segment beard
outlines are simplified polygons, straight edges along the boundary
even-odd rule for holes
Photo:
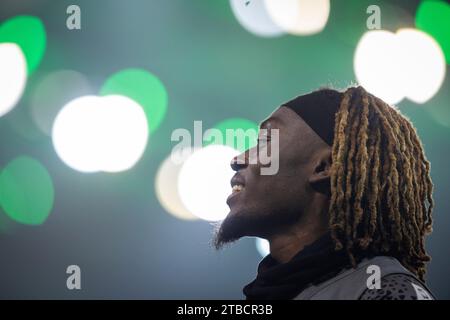
[[[292,212],[285,210],[283,212],[273,211],[266,214],[258,214],[254,212],[250,212],[235,214],[230,214],[220,223],[216,225],[212,241],[214,247],[218,250],[222,249],[225,245],[233,243],[243,237],[248,236],[266,238],[271,235],[279,232],[297,222],[300,217],[299,211]]]

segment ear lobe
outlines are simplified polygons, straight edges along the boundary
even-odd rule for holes
[[[308,180],[312,188],[319,192],[330,195],[331,193],[330,183],[331,169],[331,153],[327,151],[327,154],[320,158],[316,165],[315,164],[314,170]]]

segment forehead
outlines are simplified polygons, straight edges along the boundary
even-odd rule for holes
[[[275,110],[265,119],[260,123],[260,127],[263,128],[271,127],[272,128],[282,128],[286,127],[286,128],[294,126],[295,127],[302,126],[304,122],[299,115],[294,112],[287,107],[281,106]]]
[[[280,130],[280,139],[285,140],[295,140],[299,142],[308,143],[315,141],[319,141],[325,143],[316,133],[296,112],[285,106],[282,106],[278,108],[260,124],[260,129],[271,129],[275,128]]]

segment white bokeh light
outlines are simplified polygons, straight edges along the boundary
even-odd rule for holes
[[[247,1],[239,0],[230,0],[230,5],[235,16],[238,22],[248,31],[258,36],[265,37],[275,37],[284,34],[283,30],[273,22],[266,9],[264,1],[262,0],[251,1],[251,2],[247,4]]]
[[[63,107],[56,117],[52,132],[53,145],[59,157],[69,166],[78,171],[87,172],[103,171],[112,172],[124,171],[132,167],[141,157],[147,144],[148,136],[148,126],[146,116],[141,106],[131,99],[120,95],[111,95],[103,97],[89,96],[84,96],[73,100]]]
[[[27,64],[23,52],[17,44],[11,43],[1,43],[0,46],[0,117],[9,112],[16,104],[20,98],[24,90],[27,78]]]
[[[397,36],[400,40],[402,53],[403,76],[402,83],[404,83],[405,96],[417,103],[424,103],[433,97],[440,88],[445,78],[446,68],[445,56],[439,44],[430,36],[422,31],[411,29],[402,29],[397,32]]]
[[[397,103],[404,97],[403,93],[397,88],[398,84],[401,80],[401,75],[397,72],[393,72],[396,68],[398,51],[394,50],[396,46],[396,35],[390,32],[381,30],[379,31],[373,31],[365,33],[359,42],[355,52],[354,63],[354,70],[359,83],[365,87],[368,91],[389,103]]]
[[[265,6],[273,22],[286,32],[296,35],[310,35],[315,34],[323,30],[327,23],[330,11],[330,0],[264,0]]]
[[[267,256],[270,252],[270,245],[268,241],[268,240],[261,238],[255,238],[255,242],[256,248],[260,255],[263,257]]]
[[[184,220],[194,220],[198,218],[187,210],[180,199],[178,191],[178,181],[179,173],[184,162],[183,161],[177,162],[173,160],[170,154],[163,162],[158,169],[155,180],[155,189],[158,200],[164,209],[169,213],[175,217]]]
[[[385,30],[370,31],[364,34],[360,40],[355,51],[354,62],[354,69],[358,82],[370,92],[389,103],[396,104],[406,97],[417,103],[424,103],[434,96],[441,86],[445,77],[446,68],[444,55],[441,48],[433,38],[421,31],[413,29],[401,29],[395,34]]]
[[[231,147],[220,145],[210,145],[194,152],[184,163],[181,169],[178,180],[178,191],[182,202],[187,209],[193,214],[201,219],[209,221],[218,221],[224,219],[229,212],[229,208],[225,201],[231,193],[230,181],[234,173],[230,166],[231,159],[240,153]]]

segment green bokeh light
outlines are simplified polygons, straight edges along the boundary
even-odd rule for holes
[[[211,144],[223,144],[229,146],[238,150],[242,152],[257,145],[257,138],[259,127],[255,122],[246,119],[240,118],[231,118],[222,121],[213,126],[213,129],[217,129],[220,133],[222,138],[222,141],[216,137],[212,133],[207,131],[205,135],[204,144],[205,146]]]
[[[126,96],[138,102],[143,108],[147,118],[150,133],[155,131],[161,123],[167,111],[168,97],[167,91],[161,81],[155,76],[147,71],[139,69],[124,69],[110,76],[100,90],[100,94],[103,95],[118,94]]]
[[[2,171],[0,175],[0,203],[3,209],[9,216],[12,219],[23,224],[36,225],[42,224],[48,216],[53,206],[54,198],[54,188],[52,180],[48,172],[43,165],[36,160],[26,156],[21,156],[12,160]]]
[[[447,63],[450,63],[450,5],[442,1],[434,0],[426,0],[421,3],[416,13],[416,27],[424,31],[431,35],[440,45],[444,53]]]
[[[42,22],[39,18],[31,16],[17,16],[4,22],[0,27],[0,42],[13,42],[20,46],[24,54],[27,64],[28,74],[31,74],[38,66],[41,61],[45,51],[46,45],[46,35],[45,28]]]

